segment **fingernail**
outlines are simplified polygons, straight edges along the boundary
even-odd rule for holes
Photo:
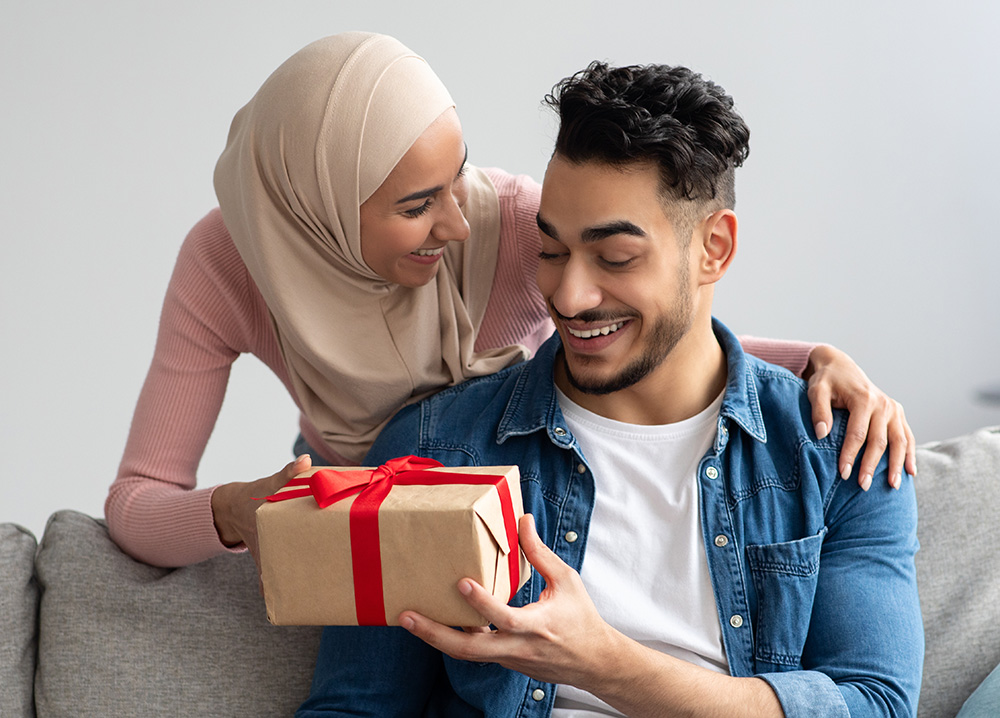
[[[469,595],[472,591],[472,587],[470,582],[466,580],[461,580],[458,585],[458,589],[462,595]]]
[[[872,481],[872,476],[869,474],[867,474],[862,478],[861,487],[863,491],[868,491],[871,485]]]
[[[845,464],[841,472],[841,478],[845,480],[849,478],[852,472],[852,464],[848,463],[849,464]]]
[[[400,624],[404,629],[408,630],[412,630],[415,624],[412,618],[408,616],[406,616],[400,619]]]
[[[894,489],[899,490],[901,483],[901,475],[898,473],[893,476],[892,485]]]
[[[815,428],[817,437],[818,439],[822,439],[826,437],[829,430],[826,422],[821,421],[817,423]]]
[[[305,460],[308,456],[309,458],[309,454],[300,454],[295,460],[296,463]]]

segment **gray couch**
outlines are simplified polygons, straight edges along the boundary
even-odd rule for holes
[[[73,511],[59,511],[51,517],[39,546],[32,534],[13,524],[0,525],[0,716],[52,718],[66,716],[289,716],[308,693],[320,629],[269,626],[258,590],[252,559],[245,555],[227,555],[181,569],[168,570],[141,564],[124,555],[109,539],[103,522]],[[994,426],[960,438],[920,446],[916,484],[920,513],[918,569],[927,647],[920,711],[921,718],[953,717],[972,691],[1000,659],[1000,429]],[[892,596],[885,596],[885,610],[892,610]]]

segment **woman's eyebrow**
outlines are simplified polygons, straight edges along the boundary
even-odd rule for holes
[[[397,200],[396,204],[401,204],[420,199],[423,199],[434,195],[444,189],[443,185],[439,185],[437,186],[417,191]]]
[[[439,185],[437,186],[417,191],[397,200],[396,204],[401,204],[420,199],[424,199],[431,196],[444,189],[444,185]],[[465,155],[461,166],[463,169],[464,168],[468,159],[468,147],[466,143],[465,148]],[[460,169],[459,175],[461,172],[461,168]]]

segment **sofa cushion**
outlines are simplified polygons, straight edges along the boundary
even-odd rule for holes
[[[37,541],[30,531],[12,523],[0,524],[0,635],[3,639],[0,643],[0,716],[34,717],[33,684],[36,659],[36,639],[38,588],[33,569]]]
[[[919,510],[918,535],[921,546],[916,563],[926,639],[926,655],[919,711],[920,718],[953,717],[970,694],[1000,660],[1000,623],[997,619],[1000,602],[1000,523],[1000,427],[991,427],[951,440],[925,444],[918,449],[915,483]],[[891,610],[891,596],[886,598]]]
[[[249,554],[229,554],[179,569],[158,568],[130,559],[110,539],[104,522],[73,511],[59,511],[50,518],[42,539],[36,568],[41,590],[38,670],[36,680],[36,706],[38,718],[65,716],[289,716],[308,695],[321,629],[268,625],[253,561]]]

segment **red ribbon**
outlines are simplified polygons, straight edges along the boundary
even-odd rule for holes
[[[520,562],[517,529],[510,490],[504,475],[469,474],[433,471],[428,469],[444,466],[440,462],[422,457],[407,456],[390,460],[376,469],[342,470],[320,469],[311,476],[292,479],[285,485],[304,487],[267,496],[266,500],[273,502],[312,495],[321,509],[358,493],[349,514],[356,611],[359,625],[386,625],[378,518],[379,508],[394,485],[492,484],[497,488],[509,546],[508,563],[510,578],[510,601],[520,585]]]

